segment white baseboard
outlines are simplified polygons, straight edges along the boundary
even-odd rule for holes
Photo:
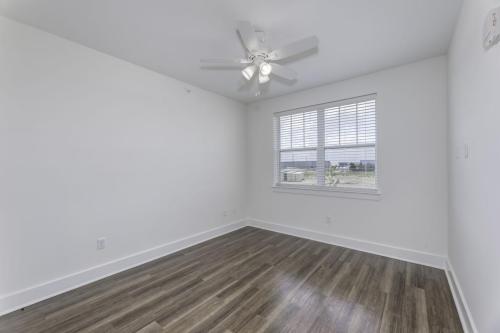
[[[442,269],[445,269],[446,258],[440,255],[422,252],[383,244],[336,235],[300,228],[279,224],[252,218],[247,218],[247,225],[268,230],[313,240],[357,250],[415,263]]]
[[[202,232],[174,241],[149,249],[124,257],[96,266],[65,276],[33,286],[5,295],[0,295],[0,315],[6,314],[38,302],[109,276],[159,258],[183,249],[241,228],[245,226],[244,220],[240,220],[235,222],[206,231]]]
[[[120,272],[140,265],[202,242],[241,228],[246,225],[340,246],[434,267],[445,269],[455,302],[466,333],[477,333],[470,311],[452,267],[450,263],[442,256],[361,240],[278,224],[251,218],[242,220],[199,233],[118,259],[24,289],[5,295],[0,296],[0,316],[38,302]]]
[[[469,307],[461,287],[449,258],[446,262],[446,268],[445,270],[446,274],[458,313],[465,333],[477,333],[478,331],[476,327]]]

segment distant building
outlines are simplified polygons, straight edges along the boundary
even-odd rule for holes
[[[303,170],[312,169],[316,169],[316,161],[282,161],[280,164],[281,169],[293,168],[296,169],[305,169]],[[325,161],[325,168],[329,168],[331,166],[331,162],[329,161]]]

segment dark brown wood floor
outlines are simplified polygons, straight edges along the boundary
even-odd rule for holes
[[[446,332],[463,332],[444,272],[437,269],[254,228],[247,227],[231,233],[39,303],[0,318],[0,332],[51,332],[138,332],[142,333],[165,332]]]

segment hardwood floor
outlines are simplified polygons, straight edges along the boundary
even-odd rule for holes
[[[258,229],[247,227],[138,267],[44,301],[0,318],[0,332],[51,332],[138,332],[142,333],[173,332],[380,332],[463,332],[445,275],[442,270]]]

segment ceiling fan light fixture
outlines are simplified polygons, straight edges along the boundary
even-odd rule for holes
[[[254,75],[256,71],[257,67],[256,65],[251,65],[242,70],[242,74],[246,80],[251,80]]]
[[[271,64],[264,62],[260,64],[259,68],[260,74],[264,76],[268,76],[272,72],[272,68]]]
[[[288,44],[278,49],[273,49],[268,45],[265,33],[261,31],[256,31],[254,26],[249,21],[238,21],[236,29],[246,53],[246,58],[242,59],[210,58],[201,60],[203,69],[210,65],[219,66],[226,65],[232,67],[237,67],[243,76],[247,81],[256,80],[257,86],[269,82],[275,76],[293,83],[297,80],[298,74],[291,69],[276,62],[285,59],[293,60],[296,56],[305,56],[309,54],[311,50],[317,50],[318,46],[318,38],[314,35]]]
[[[270,79],[268,75],[262,75],[262,73],[259,73],[259,84],[263,84],[268,82]]]

